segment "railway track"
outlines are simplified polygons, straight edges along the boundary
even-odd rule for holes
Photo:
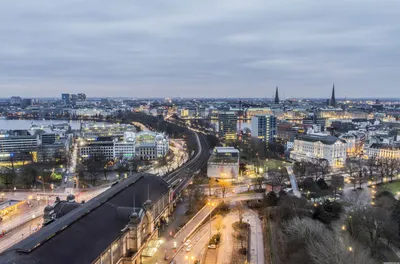
[[[197,147],[195,151],[190,160],[186,162],[183,166],[177,169],[164,177],[164,179],[169,183],[173,190],[175,196],[178,194],[187,186],[193,175],[195,173],[202,168],[202,167],[207,161],[210,155],[209,150],[209,146],[205,137],[204,134],[193,132],[197,140]]]

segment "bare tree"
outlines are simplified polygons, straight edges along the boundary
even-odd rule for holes
[[[307,251],[312,260],[316,264],[357,264],[361,263],[366,264],[373,264],[376,262],[372,260],[368,250],[366,249],[360,244],[353,240],[344,238],[340,238],[331,231],[326,230],[326,231],[322,233],[318,240],[307,240]]]
[[[309,162],[309,168],[312,169],[313,174],[314,172],[315,177],[315,181],[317,181],[319,177],[320,171],[321,173],[321,168],[319,159],[313,159],[313,160]]]
[[[241,201],[237,201],[239,202],[236,202],[235,209],[238,216],[240,225],[243,223],[243,219],[245,210],[245,208],[242,202]]]
[[[354,189],[355,191],[356,189],[357,180],[356,182],[357,173],[359,172],[359,167],[358,162],[360,162],[356,159],[354,158],[347,158],[346,161],[345,167],[352,180]]]
[[[209,197],[210,195],[211,197],[211,190],[216,187],[217,184],[216,183],[214,179],[210,178],[208,184]]]
[[[372,179],[374,175],[374,171],[376,170],[377,166],[377,159],[373,156],[372,156],[368,158],[365,163],[367,169],[369,174],[369,177]]]
[[[261,176],[257,176],[254,180],[255,185],[258,190],[262,190],[264,181],[265,181],[265,178],[264,177],[260,175]]]
[[[286,222],[284,226],[284,233],[288,241],[296,241],[295,245],[304,247],[311,262],[317,264],[357,264],[361,263],[366,264],[371,264],[376,263],[371,258],[369,252],[358,243],[355,241],[341,237],[334,232],[327,229],[321,222],[313,220],[309,218],[301,218],[295,217],[295,218]]]
[[[0,171],[0,175],[1,183],[6,187],[4,188],[9,189],[9,187],[12,183],[13,185],[15,173],[9,170],[2,170]]]
[[[225,198],[226,194],[228,190],[231,186],[231,182],[230,181],[222,180],[220,181],[219,182],[220,189],[222,197],[223,198]]]
[[[385,178],[389,173],[389,159],[387,158],[380,158],[378,159],[377,160],[377,167],[379,172],[379,176],[381,180],[381,182],[382,184]]]
[[[83,164],[89,174],[89,177],[92,185],[95,185],[100,177],[99,176],[99,167],[101,170],[104,166],[104,165],[101,154],[100,156],[96,155],[93,154],[89,156],[89,158],[84,161]]]
[[[300,182],[303,182],[305,176],[307,171],[307,163],[303,161],[297,161],[294,163],[293,170],[295,175],[299,177]]]
[[[392,182],[395,173],[398,169],[400,165],[400,160],[395,158],[389,158],[387,161],[388,170],[390,178],[390,182]]]
[[[330,173],[331,171],[331,167],[328,161],[329,160],[323,159],[321,159],[319,163],[319,168],[321,173],[321,177],[324,179],[326,175]]]
[[[271,183],[272,185],[272,191],[274,190],[274,186],[277,186],[282,187],[283,183],[287,180],[287,176],[286,173],[285,168],[281,168],[276,171],[271,173],[272,179]]]
[[[338,190],[339,190],[343,189],[344,185],[344,177],[340,175],[332,175],[331,180],[331,186],[333,187],[335,196],[336,196]]]
[[[222,231],[223,225],[223,217],[219,214],[218,213],[215,217],[215,220],[214,227],[217,231],[218,234],[220,234],[221,229]]]
[[[379,243],[383,238],[387,239],[395,235],[397,228],[397,224],[392,220],[388,211],[382,208],[369,206],[361,206],[349,212],[349,214],[346,223],[348,229],[351,236],[356,239],[365,244],[370,248],[373,255],[377,254],[379,250]],[[366,235],[359,235],[364,234]]]

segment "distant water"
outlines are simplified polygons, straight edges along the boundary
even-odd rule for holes
[[[14,120],[0,119],[0,130],[19,130],[28,129],[33,125],[51,124],[54,124],[69,123],[72,129],[80,129],[80,125],[81,121],[75,120],[71,121],[63,120]]]

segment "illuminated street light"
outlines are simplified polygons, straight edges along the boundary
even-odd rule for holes
[[[342,225],[342,230],[345,231],[346,230],[346,226],[344,225]]]
[[[351,252],[353,251],[353,248],[351,246],[347,249]]]

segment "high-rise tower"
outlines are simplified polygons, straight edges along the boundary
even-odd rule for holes
[[[277,104],[279,104],[280,100],[279,99],[278,91],[278,87],[276,87],[275,100],[273,101]]]
[[[330,106],[335,107],[336,107],[335,91],[335,87],[333,83],[332,93],[330,101]]]

